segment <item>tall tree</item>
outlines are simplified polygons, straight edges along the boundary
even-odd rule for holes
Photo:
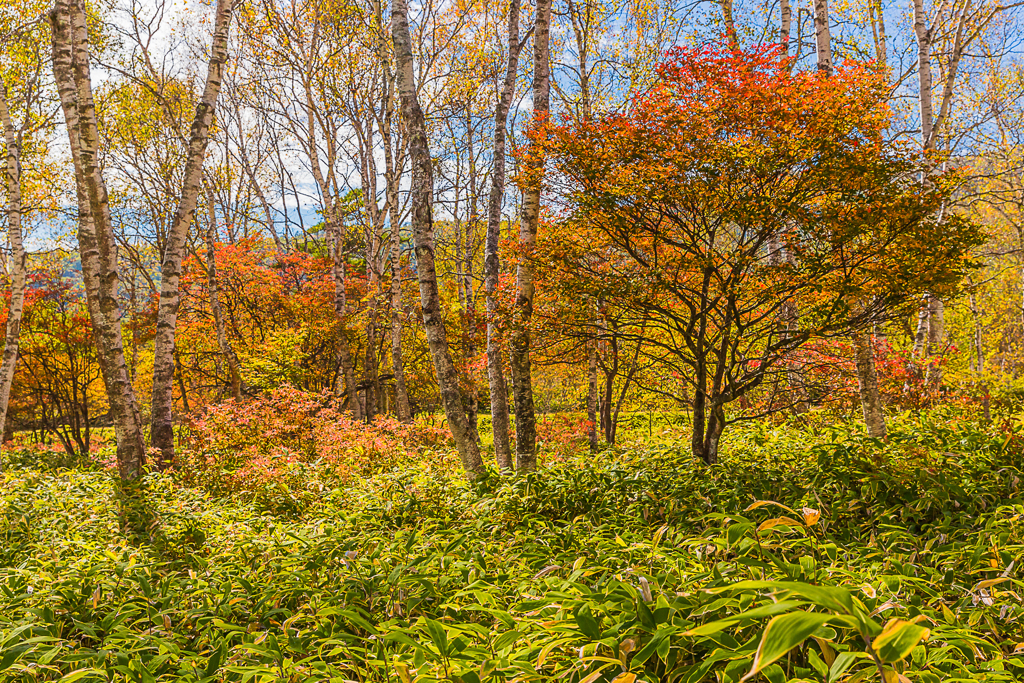
[[[465,472],[471,480],[483,474],[483,464],[473,426],[468,421],[458,375],[449,350],[436,273],[432,209],[433,195],[433,166],[428,145],[426,123],[417,94],[407,0],[392,0],[392,36],[396,66],[396,83],[407,136],[412,175],[410,183],[411,219],[424,328],[435,371],[443,405]]]
[[[524,45],[519,36],[520,0],[509,0],[508,15],[506,69],[494,115],[493,160],[485,242],[484,273],[487,342],[486,346],[490,404],[495,453],[498,468],[502,471],[511,471],[513,467],[509,430],[507,387],[502,360],[502,343],[499,330],[497,292],[500,266],[499,255],[501,212],[505,189],[506,144],[508,114],[515,91],[520,54]]]
[[[179,287],[185,244],[194,215],[203,180],[203,168],[217,101],[220,92],[227,55],[227,46],[234,0],[218,0],[215,17],[215,27],[204,89],[191,126],[182,189],[165,247],[161,269],[161,285],[157,316],[152,393],[151,432],[151,445],[159,450],[161,462],[165,467],[174,460],[173,407],[173,390],[175,367],[175,336],[181,299]]]
[[[550,40],[551,0],[537,0],[533,40],[534,44],[533,65],[533,136],[525,163],[523,186],[523,205],[520,219],[519,248],[527,255],[536,243],[540,215],[541,195],[545,163],[544,158],[543,130],[547,126],[550,107]],[[517,270],[517,289],[510,340],[510,360],[516,421],[516,469],[522,473],[536,469],[536,420],[532,379],[530,326],[532,317],[535,288],[533,268],[529,258],[521,258]]]
[[[5,428],[11,388],[13,381],[17,362],[27,277],[27,258],[23,242],[22,227],[21,157],[25,128],[16,127],[10,113],[4,84],[0,80],[0,124],[3,128],[6,153],[5,173],[7,196],[6,216],[11,255],[9,263],[9,273],[11,284],[11,297],[8,313],[2,363],[0,363],[0,435],[6,434]]]
[[[122,480],[134,480],[140,476],[145,462],[145,449],[142,426],[135,393],[125,360],[122,335],[122,315],[118,294],[120,281],[117,244],[111,220],[107,190],[99,158],[99,136],[91,81],[89,41],[85,7],[81,0],[57,0],[49,16],[51,26],[53,68],[65,121],[75,173],[78,210],[78,242],[88,307],[116,437],[118,469]]]

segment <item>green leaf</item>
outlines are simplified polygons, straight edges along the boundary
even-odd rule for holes
[[[59,679],[59,683],[71,683],[82,679],[88,676],[98,677],[102,680],[106,680],[106,673],[104,670],[95,668],[90,668],[86,669],[81,669],[73,671]]]
[[[880,634],[872,643],[872,647],[883,663],[892,663],[904,659],[922,639],[926,639],[930,634],[930,629],[920,626],[914,622],[898,619],[891,619]]]
[[[800,611],[776,616],[768,624],[756,651],[751,671],[740,680],[746,680],[754,676],[763,669],[783,656],[791,649],[801,643],[830,619],[830,615]]]
[[[725,629],[743,620],[754,620],[790,611],[807,603],[798,601],[782,601],[760,607],[723,619],[707,623],[684,632],[683,635],[688,636],[710,635]]]
[[[594,618],[588,605],[584,605],[576,611],[574,616],[580,631],[591,640],[596,640],[600,639],[600,629],[598,621]]]
[[[438,622],[432,619],[425,618],[426,626],[432,641],[442,656],[448,655],[448,642],[447,635],[443,626]]]
[[[220,647],[212,653],[209,659],[203,676],[206,678],[213,676],[218,669],[225,653],[225,645],[222,643]]]
[[[846,671],[854,664],[856,660],[867,655],[863,653],[841,652],[836,657],[829,671],[828,682],[833,683],[839,680]]]

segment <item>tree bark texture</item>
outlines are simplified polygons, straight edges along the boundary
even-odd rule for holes
[[[99,161],[99,137],[91,81],[85,8],[81,0],[58,0],[49,15],[51,27],[53,68],[66,126],[75,174],[78,211],[78,241],[83,277],[98,359],[105,386],[117,444],[118,473],[123,481],[133,481],[141,475],[145,462],[143,431],[135,393],[125,359],[122,334],[122,313],[118,297],[119,279],[117,246],[110,217],[107,191]]]
[[[27,256],[23,244],[22,221],[21,166],[22,136],[13,123],[8,106],[4,87],[0,83],[0,124],[3,128],[6,151],[5,175],[8,201],[6,210],[8,234],[11,251],[11,258],[8,265],[11,284],[11,299],[8,313],[2,362],[0,366],[0,442],[6,431],[9,400],[18,358],[21,324],[23,315],[27,275]]]
[[[215,18],[215,26],[205,86],[191,125],[182,189],[166,242],[161,269],[161,288],[158,307],[155,339],[150,444],[159,451],[162,466],[170,465],[174,456],[173,410],[174,403],[173,388],[175,365],[175,342],[178,312],[180,308],[180,281],[185,244],[194,216],[203,179],[203,167],[216,105],[221,88],[227,56],[227,45],[234,0],[218,0]]]
[[[519,41],[520,0],[511,0],[509,8],[508,29],[508,51],[506,72],[500,97],[495,109],[495,123],[493,145],[493,164],[485,241],[484,272],[487,341],[486,346],[490,404],[496,463],[500,471],[509,473],[513,468],[509,428],[508,390],[502,363],[502,342],[497,321],[497,291],[500,265],[499,258],[501,211],[505,187],[505,173],[507,128],[507,117],[514,94],[520,54],[522,47]]]
[[[813,0],[815,36],[815,40],[817,56],[817,70],[827,76],[831,76],[833,69],[833,61],[830,34],[830,22],[828,0]]]
[[[519,247],[525,253],[517,268],[517,290],[510,343],[510,355],[516,423],[516,467],[521,473],[536,469],[536,420],[532,382],[530,323],[532,318],[535,286],[533,269],[528,252],[535,246],[540,214],[540,202],[544,168],[543,148],[539,141],[532,141],[526,163],[526,178],[520,224]],[[550,107],[550,34],[551,0],[538,0],[533,38],[534,46],[533,111],[535,127],[546,125]]]
[[[877,438],[885,438],[887,433],[885,419],[879,392],[871,335],[866,332],[858,332],[853,335],[859,393],[863,415],[869,436]]]
[[[467,418],[457,370],[452,360],[442,313],[436,271],[432,212],[433,190],[433,169],[428,144],[425,119],[417,97],[408,11],[408,0],[392,0],[392,34],[396,65],[397,84],[407,135],[412,174],[410,188],[412,230],[417,261],[417,273],[425,333],[434,366],[443,405],[465,472],[471,480],[483,474],[484,468],[475,434]]]

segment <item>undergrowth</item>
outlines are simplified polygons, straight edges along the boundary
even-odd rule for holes
[[[888,444],[866,438],[855,427],[753,425],[733,431],[721,466],[699,467],[679,446],[671,425],[643,425],[627,445],[594,454],[562,449],[535,475],[465,483],[454,456],[443,444],[422,444],[404,456],[387,445],[385,460],[369,460],[339,479],[291,477],[283,496],[302,505],[281,505],[240,485],[232,472],[151,474],[145,482],[141,525],[126,526],[113,475],[98,468],[51,469],[30,464],[3,472],[0,496],[0,678],[12,681],[457,681],[680,682],[793,681],[1017,681],[1024,673],[1020,564],[1024,550],[1024,502],[1021,491],[1024,427],[1007,419],[989,427],[960,415],[937,413],[896,419]]]

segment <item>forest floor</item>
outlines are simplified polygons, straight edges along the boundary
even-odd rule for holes
[[[727,433],[723,463],[710,469],[693,462],[680,427],[652,419],[624,432],[622,445],[593,454],[563,447],[534,475],[466,483],[447,449],[420,449],[419,458],[320,492],[300,507],[273,505],[274,496],[212,492],[172,474],[150,474],[140,491],[122,492],[110,472],[87,461],[66,469],[24,457],[0,475],[0,679],[7,681],[483,681],[652,682],[819,681],[1014,681],[1024,679],[1024,492],[1024,420],[1002,416],[989,425],[949,410],[894,417],[888,444],[866,438],[857,425],[752,424]]]

